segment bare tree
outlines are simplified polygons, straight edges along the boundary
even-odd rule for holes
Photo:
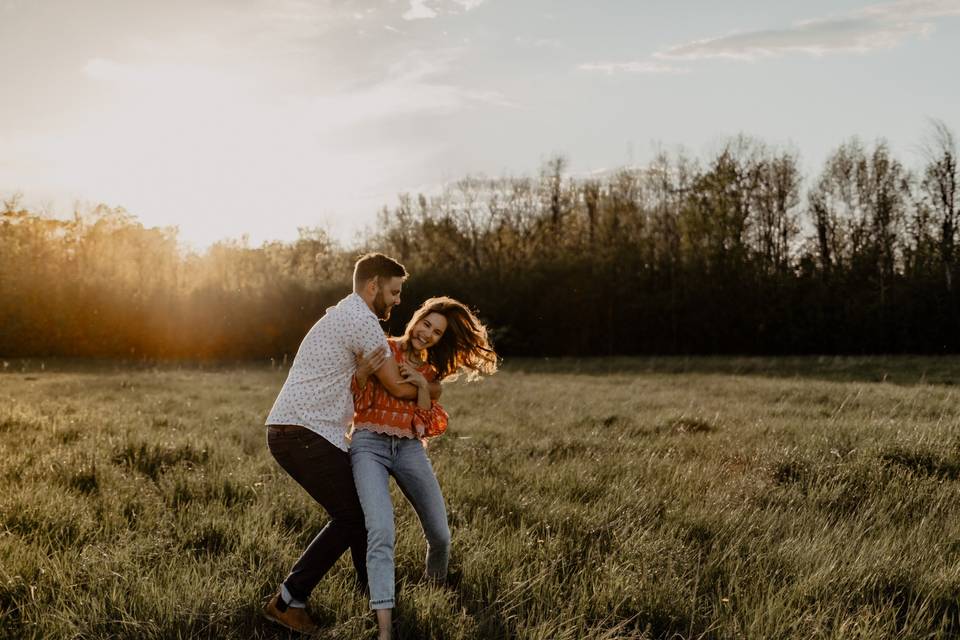
[[[814,186],[808,193],[808,206],[815,230],[817,255],[820,269],[825,278],[829,279],[835,270],[844,268],[845,264],[862,252],[863,239],[866,234],[866,221],[861,207],[859,183],[866,163],[866,155],[860,142],[856,139],[852,139],[835,150],[827,159],[823,170]]]
[[[926,203],[930,208],[939,229],[939,255],[943,270],[945,284],[948,291],[952,292],[955,260],[955,248],[958,219],[960,215],[960,207],[957,202],[958,182],[957,152],[955,139],[952,132],[941,120],[931,120],[929,136],[923,148],[927,163],[923,172],[921,187]]]
[[[559,229],[565,215],[570,209],[571,203],[570,194],[564,187],[563,180],[568,161],[564,156],[558,155],[548,160],[541,169],[541,192],[545,208],[549,213],[549,220],[555,231]]]
[[[755,250],[759,255],[762,268],[769,272],[785,272],[789,266],[791,246],[799,230],[796,209],[800,200],[801,178],[796,154],[786,152],[778,155],[767,155],[760,160],[756,168],[758,179],[753,196],[755,216],[753,227]]]

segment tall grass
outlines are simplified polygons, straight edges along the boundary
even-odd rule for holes
[[[429,450],[448,504],[454,542],[449,586],[421,582],[424,543],[415,516],[398,494],[398,615],[407,638],[948,638],[960,635],[960,407],[953,381],[960,378],[960,361],[943,359],[617,360],[519,362],[484,382],[447,386],[443,400],[451,414],[451,429]],[[15,365],[0,378],[0,638],[192,637],[285,638],[285,633],[260,618],[260,601],[274,590],[297,555],[324,522],[324,515],[273,461],[266,449],[262,421],[283,379],[283,372],[258,369],[40,371]],[[344,558],[311,597],[310,607],[330,638],[373,638],[375,628],[363,597],[353,590],[350,564]]]

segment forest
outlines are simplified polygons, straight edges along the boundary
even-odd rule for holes
[[[224,240],[199,253],[182,248],[176,228],[148,228],[124,208],[102,205],[78,211],[66,219],[27,209],[17,194],[5,200],[0,211],[0,357],[66,357],[217,361],[291,358],[308,327],[349,290],[352,262],[363,252],[377,250],[398,258],[412,275],[387,330],[398,334],[415,306],[428,296],[447,294],[469,303],[489,323],[499,353],[514,356],[579,356],[669,354],[789,354],[956,353],[960,348],[957,250],[958,176],[955,134],[941,122],[931,120],[915,166],[898,159],[885,141],[846,140],[831,152],[815,175],[804,175],[799,154],[744,135],[728,140],[705,158],[680,151],[659,153],[651,163],[583,177],[569,174],[567,159],[553,156],[533,176],[465,177],[434,194],[401,194],[394,205],[384,207],[363,240],[347,247],[319,228],[301,228],[297,240],[251,246],[247,240]]]

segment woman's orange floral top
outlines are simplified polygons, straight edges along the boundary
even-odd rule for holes
[[[399,399],[389,394],[374,376],[370,376],[363,390],[359,387],[355,376],[352,381],[351,388],[354,398],[355,411],[353,421],[355,429],[362,429],[393,436],[408,438],[423,438],[442,433],[446,428],[448,420],[448,413],[433,399],[431,409],[420,408],[415,400]],[[388,340],[394,359],[400,364],[405,359],[399,340],[391,339]],[[436,371],[432,365],[426,363],[417,369],[430,383],[436,379]]]

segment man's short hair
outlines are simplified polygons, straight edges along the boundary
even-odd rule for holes
[[[353,278],[354,291],[359,291],[363,284],[373,278],[391,278],[400,277],[405,279],[408,275],[404,266],[395,260],[381,253],[369,253],[360,257],[355,264]]]

